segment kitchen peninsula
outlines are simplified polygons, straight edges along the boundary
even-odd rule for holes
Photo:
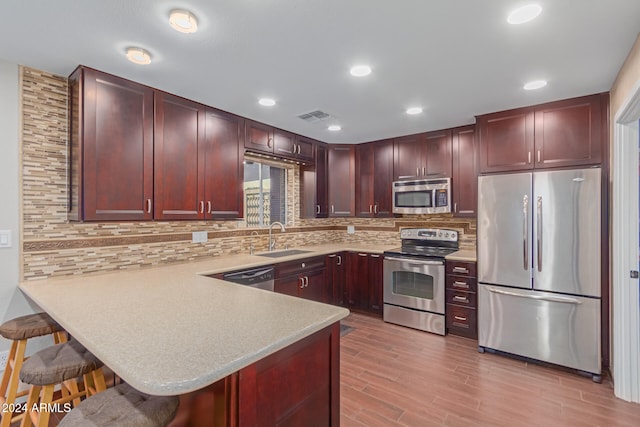
[[[339,425],[339,321],[350,313],[346,309],[271,292],[241,286],[204,276],[236,267],[274,263],[266,257],[241,255],[233,257],[217,257],[209,260],[147,269],[21,283],[20,289],[129,384],[146,393],[158,395],[178,395],[201,389],[215,383],[221,384],[216,399],[215,421],[227,425],[273,425],[284,422],[325,419],[327,424]],[[221,398],[225,406],[219,411]]]

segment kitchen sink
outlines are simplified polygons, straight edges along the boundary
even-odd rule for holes
[[[311,252],[312,251],[295,249],[289,249],[291,250],[286,250],[270,252],[266,253],[257,254],[255,255],[260,256],[272,258],[276,258],[294,255],[302,254]]]

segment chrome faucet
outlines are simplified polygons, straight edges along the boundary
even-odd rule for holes
[[[272,232],[274,224],[275,225],[279,225],[281,229],[281,232],[285,232],[285,227],[282,223],[275,221],[269,226],[269,239],[268,248],[269,252],[273,251],[275,248],[276,244],[276,240],[272,236]]]
[[[259,237],[259,233],[255,230],[251,232],[250,237],[249,254],[252,255],[253,255],[254,251],[254,246],[253,239],[254,235]]]

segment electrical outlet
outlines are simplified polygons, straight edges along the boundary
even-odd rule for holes
[[[355,227],[353,225],[349,225],[348,227],[347,225],[347,233],[350,234],[354,234],[355,232]]]
[[[4,371],[5,368],[8,360],[9,352],[8,350],[4,351],[1,351],[0,354],[0,370]]]
[[[208,234],[207,231],[200,231],[198,232],[193,232],[192,235],[192,243],[203,243],[207,242],[208,238]]]

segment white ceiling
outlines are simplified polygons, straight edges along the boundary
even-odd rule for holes
[[[256,0],[11,0],[2,2],[2,24],[0,28],[0,58],[67,77],[79,63],[325,142],[362,142],[473,123],[476,115],[609,90],[640,29],[640,0],[532,0],[543,6],[543,13],[532,22],[518,26],[509,25],[505,18],[511,9],[531,1],[509,0]],[[188,35],[179,33],[168,26],[168,12],[175,8],[190,9],[199,19],[199,32]],[[307,123],[295,116],[318,109],[331,114],[344,129],[337,133],[326,131],[328,122]],[[153,56],[152,65],[140,66],[125,60],[124,49],[132,45],[146,48]],[[374,71],[369,77],[356,79],[349,74],[349,68],[356,63],[369,63]],[[549,86],[537,91],[524,91],[521,86],[528,80],[546,78]],[[273,97],[278,104],[270,109],[257,105],[258,97]],[[424,106],[424,114],[408,117],[403,110],[414,105]]]

